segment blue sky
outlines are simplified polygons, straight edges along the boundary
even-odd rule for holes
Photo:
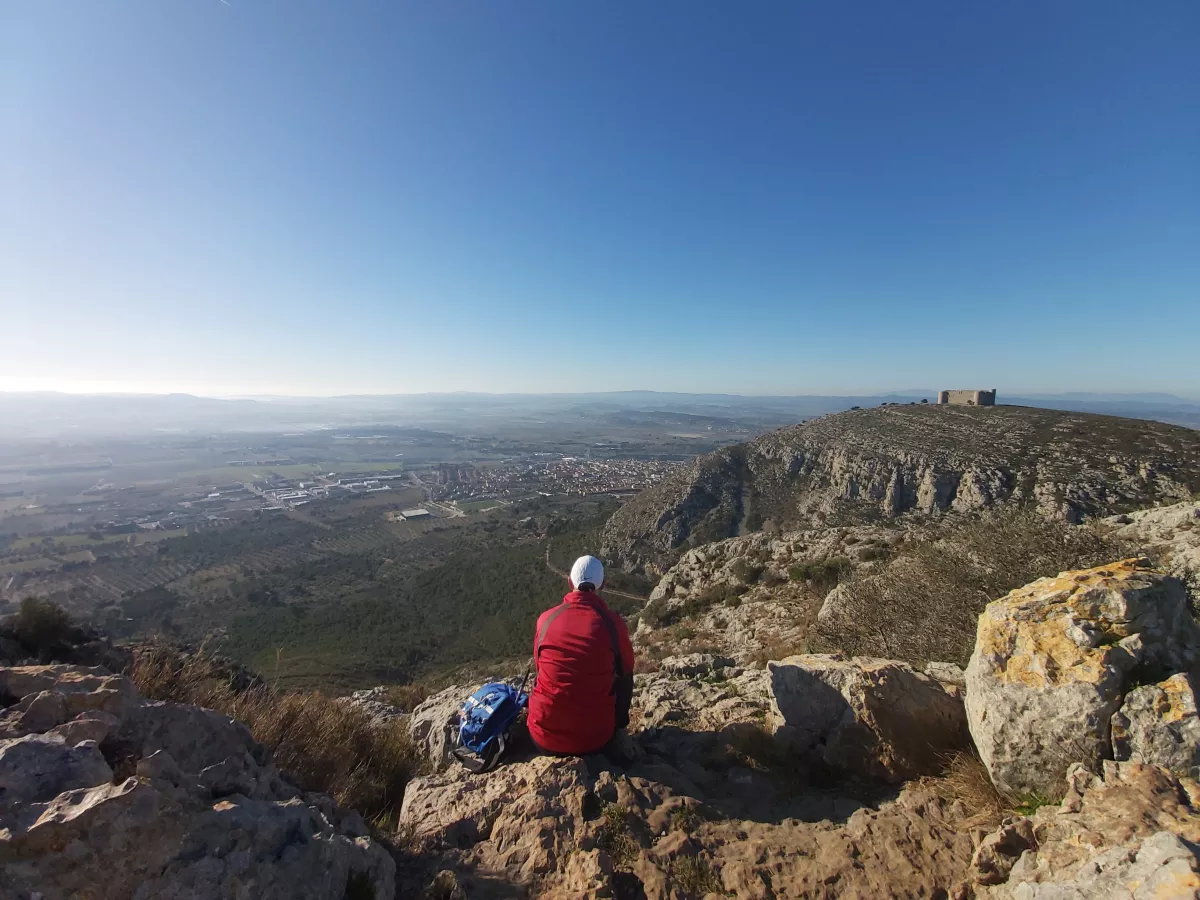
[[[1164,390],[1200,397],[1200,4],[1107,2],[603,2],[435,3],[269,0],[5,0],[0,22],[0,389],[183,390],[214,394],[648,389],[764,393],[826,393],[983,384],[1007,391]]]

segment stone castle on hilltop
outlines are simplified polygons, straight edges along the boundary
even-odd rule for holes
[[[937,401],[938,405],[961,405],[984,406],[994,406],[996,401],[996,389],[989,390],[944,390],[939,392]]]

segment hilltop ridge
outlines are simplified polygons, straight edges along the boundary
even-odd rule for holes
[[[604,552],[626,563],[659,571],[690,547],[758,530],[863,523],[905,515],[974,510],[1006,502],[1036,506],[1042,513],[1074,522],[1164,502],[1188,499],[1200,486],[1200,431],[1150,421],[1028,407],[1000,406],[986,408],[896,404],[823,416],[704,456],[663,483],[639,495],[615,513],[604,530]]]

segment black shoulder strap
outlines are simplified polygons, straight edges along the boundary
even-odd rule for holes
[[[609,636],[614,658],[614,683],[624,677],[624,670],[619,639],[615,626],[610,617],[597,607],[591,608],[599,615],[605,626]]]

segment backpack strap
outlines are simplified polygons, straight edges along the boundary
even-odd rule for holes
[[[605,626],[609,636],[614,659],[614,679],[611,694],[616,695],[618,685],[624,677],[624,669],[619,640],[615,626],[610,617],[598,608],[589,604],[601,619]]]

